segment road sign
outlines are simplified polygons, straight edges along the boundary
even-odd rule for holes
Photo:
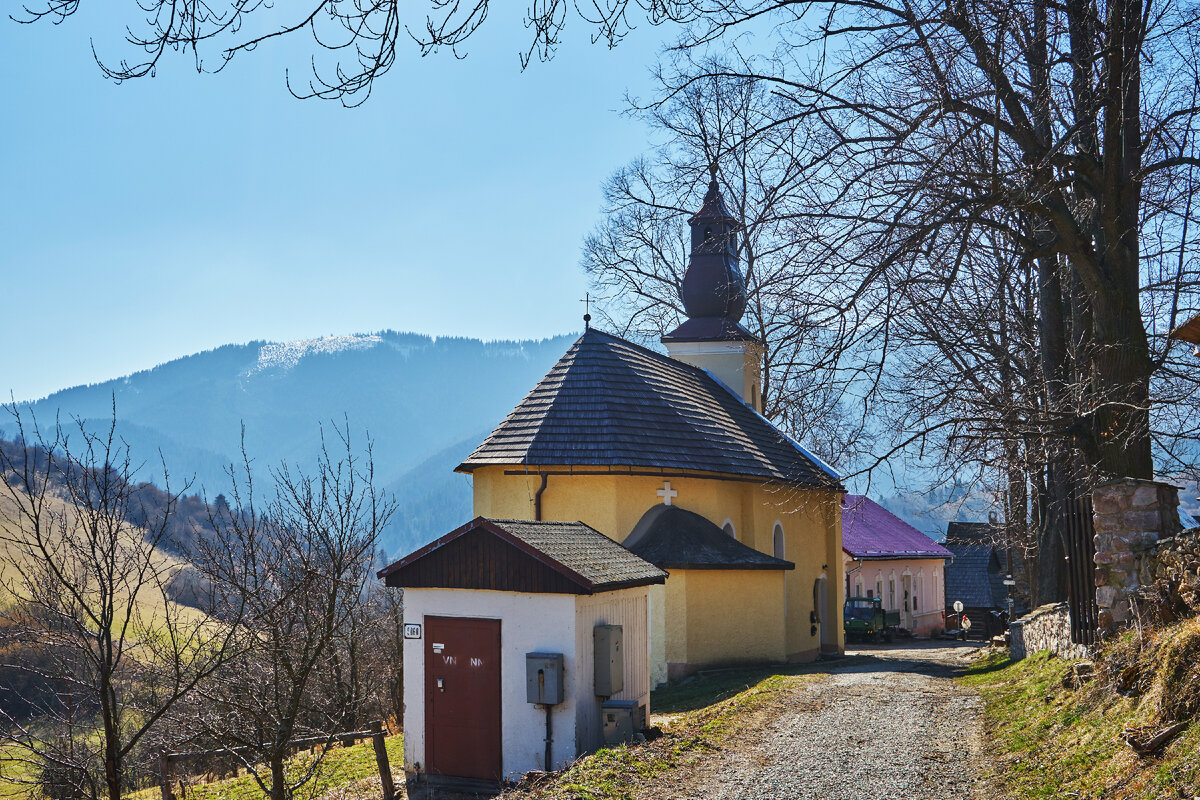
[[[955,601],[953,604],[954,611],[957,613],[961,613],[964,607],[962,601]]]
[[[1008,586],[1015,586],[1017,582],[1013,579],[1003,579],[1003,585]]]

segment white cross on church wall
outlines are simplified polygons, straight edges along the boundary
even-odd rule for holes
[[[677,497],[678,495],[678,491],[672,489],[670,481],[665,481],[662,489],[657,490],[656,494],[663,499],[663,503],[668,506],[672,505],[672,498]]]

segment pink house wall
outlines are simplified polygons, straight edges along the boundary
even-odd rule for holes
[[[919,636],[927,636],[944,629],[944,559],[855,560],[843,552],[848,596],[878,596],[883,598],[883,605],[888,610],[900,610],[901,624]],[[904,589],[907,584],[910,591],[909,604],[906,610],[904,600]]]

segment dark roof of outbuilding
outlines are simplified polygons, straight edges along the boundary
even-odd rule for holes
[[[953,560],[945,565],[945,589],[947,607],[960,600],[966,608],[1001,608],[1005,606],[1007,595],[999,562],[990,544],[950,544],[946,547],[953,555]]]
[[[863,560],[924,558],[937,559],[949,558],[952,553],[877,503],[862,495],[848,495],[844,499],[842,509],[843,533],[843,549],[854,558]]]
[[[992,545],[999,541],[1001,534],[999,526],[993,523],[981,522],[951,521],[947,526],[946,544],[985,544]]]
[[[794,569],[794,563],[765,554],[742,544],[706,518],[678,506],[656,505],[645,513],[624,542],[627,548],[647,561],[666,569],[768,569],[783,570]]]
[[[437,573],[442,579],[425,575],[416,583],[405,583],[404,573],[415,575],[421,570],[411,569],[421,561],[436,558],[437,554],[469,536],[490,535],[552,570],[583,594],[661,583],[667,578],[666,573],[593,528],[581,522],[542,522],[496,519],[479,517],[378,572],[389,586],[420,586],[428,588],[436,584],[449,588],[507,589],[512,575],[498,575],[494,564],[473,565],[478,568],[441,570]]]
[[[829,468],[772,425],[707,372],[592,328],[577,340],[553,368],[477,449],[457,469],[466,473],[484,465],[607,466],[640,467],[662,470],[691,470],[738,475],[819,488],[841,489],[839,477]]]

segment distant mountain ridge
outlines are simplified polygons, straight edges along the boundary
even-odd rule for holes
[[[352,437],[362,446],[368,432],[373,440],[377,482],[395,493],[402,509],[383,545],[394,554],[465,522],[471,510],[469,478],[450,471],[528,392],[577,337],[571,334],[535,341],[494,341],[404,333],[391,331],[280,342],[259,341],[229,345],[177,359],[137,373],[96,384],[65,389],[40,400],[20,404],[46,426],[59,414],[96,424],[110,420],[115,396],[119,430],[137,459],[146,463],[144,479],[159,481],[158,451],[168,466],[173,488],[194,475],[195,489],[211,496],[227,490],[226,466],[239,461],[243,423],[247,451],[259,469],[280,462],[309,465],[320,442],[320,426],[349,424]]]
[[[374,444],[377,484],[395,495],[400,508],[381,545],[389,556],[398,557],[467,521],[472,516],[471,478],[452,472],[564,354],[577,336],[573,334],[533,341],[494,341],[386,331],[283,342],[258,341],[228,345],[177,359],[147,370],[96,384],[65,389],[40,400],[21,404],[34,412],[44,427],[59,413],[99,424],[109,421],[115,396],[120,432],[137,459],[145,462],[144,479],[160,482],[158,451],[170,469],[172,488],[178,489],[184,479],[195,477],[194,492],[204,491],[210,499],[228,490],[227,466],[240,460],[241,435],[244,422],[247,450],[259,470],[284,460],[297,465],[310,464],[320,443],[320,426],[348,424],[359,446],[369,431]],[[950,519],[984,520],[992,506],[989,496],[962,486],[933,489],[914,485],[871,494],[886,508],[938,541]],[[0,417],[0,437],[14,434]]]

